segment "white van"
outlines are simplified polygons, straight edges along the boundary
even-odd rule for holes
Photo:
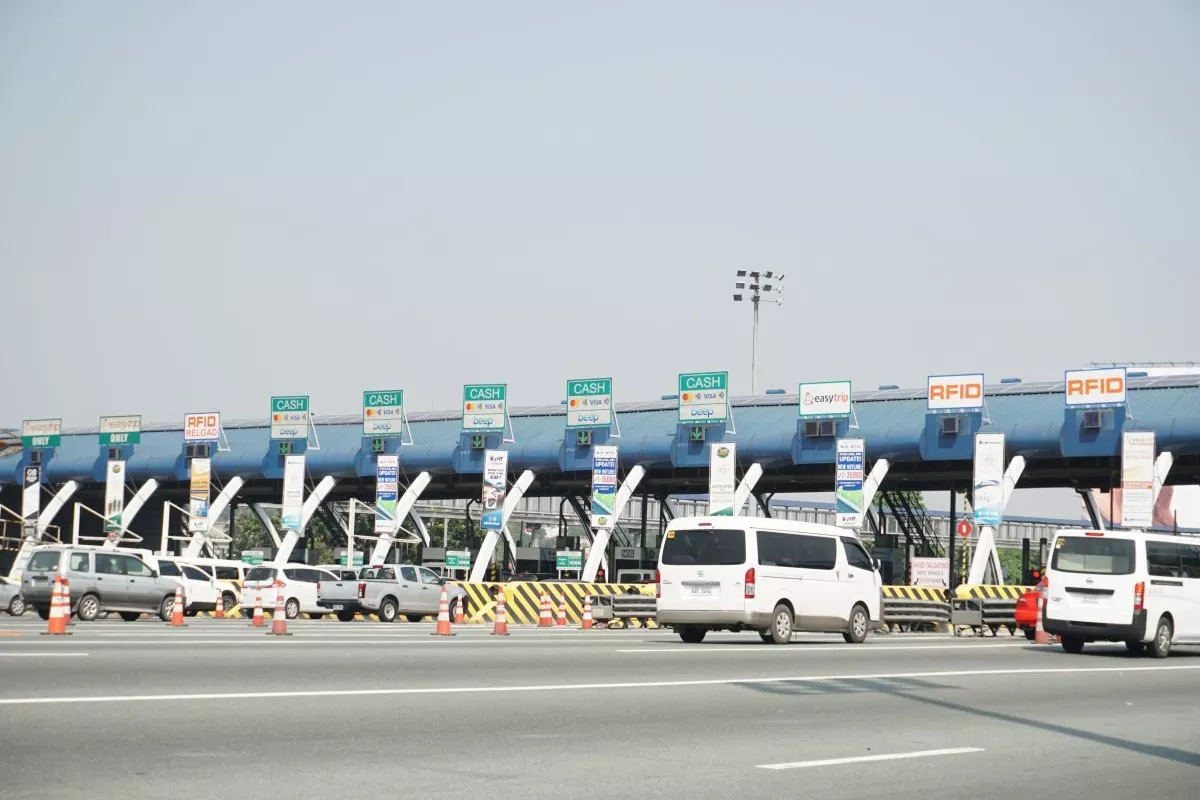
[[[673,519],[666,531],[659,557],[657,616],[658,624],[673,627],[685,643],[700,643],[709,630],[756,630],[764,641],[788,644],[794,631],[841,632],[847,642],[861,643],[881,621],[881,579],[874,561],[851,532],[822,524],[748,517],[699,517]]]
[[[1200,643],[1200,540],[1190,537],[1129,531],[1063,529],[1056,533],[1046,571],[1046,601],[1043,613],[1043,625],[1048,634],[1060,636],[1065,651],[1078,654],[1088,641],[1124,642],[1131,652],[1140,653],[1147,649],[1154,657],[1165,658],[1174,643]]]
[[[272,612],[276,602],[276,580],[283,583],[284,610],[287,619],[297,619],[302,612],[319,618],[332,612],[318,604],[318,584],[322,581],[335,582],[340,579],[330,571],[297,563],[290,563],[282,567],[272,564],[266,564],[253,567],[246,573],[242,591],[243,601],[241,607],[244,616],[252,617],[256,598],[261,596],[264,612]]]

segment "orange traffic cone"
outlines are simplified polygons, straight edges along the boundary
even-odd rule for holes
[[[509,636],[507,625],[505,599],[502,588],[497,593],[495,621],[492,635],[499,636]]]
[[[215,603],[214,616],[215,619],[224,619],[223,594],[218,590]]]
[[[593,625],[591,595],[586,595],[584,599],[582,622],[581,629],[584,630],[592,630]]]
[[[567,605],[565,595],[560,598],[560,602],[557,619],[557,626],[565,626],[568,624],[567,615]]]
[[[181,627],[185,626],[184,619],[184,600],[181,582],[177,584],[172,610],[170,625],[172,627]]]
[[[70,613],[69,601],[68,599],[64,609],[64,599],[63,586],[65,579],[61,576],[56,576],[52,590],[47,629],[42,635],[70,635],[66,629],[67,617]]]
[[[431,635],[440,636],[454,636],[451,627],[447,587],[443,584],[439,606],[436,631]]]
[[[1034,642],[1036,644],[1056,644],[1059,637],[1051,636],[1044,630],[1043,623],[1043,612],[1045,601],[1046,587],[1044,581],[1039,584],[1038,603]]]
[[[460,598],[456,605],[454,617],[454,625],[463,625],[466,621],[465,614],[466,596]]]
[[[553,620],[550,599],[548,593],[543,591],[541,599],[538,628],[547,628],[553,626]]]
[[[287,624],[284,598],[283,583],[277,580],[274,585],[276,593],[276,598],[275,609],[272,616],[272,625],[270,630],[266,635],[285,636],[291,635],[287,630]]]
[[[265,627],[265,621],[264,617],[261,593],[261,589],[257,589],[256,592],[251,627]]]
[[[73,626],[74,624],[72,617],[71,606],[69,582],[66,575],[61,576],[60,601],[62,612],[62,617],[66,626]]]

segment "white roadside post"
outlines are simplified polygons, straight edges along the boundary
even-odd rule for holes
[[[401,523],[409,514],[422,493],[428,486],[433,478],[429,472],[421,472],[410,484],[396,504],[395,528],[399,529]],[[383,564],[395,540],[395,532],[390,533],[382,533],[373,550],[369,564]]]
[[[754,488],[763,473],[763,469],[760,463],[754,462],[746,471],[742,479],[735,490],[734,505],[735,516],[742,509],[750,498]]]
[[[38,515],[34,537],[22,537],[22,542],[16,558],[8,576],[14,580],[19,580],[35,546],[41,542],[53,520],[79,488],[79,484],[72,480],[67,482],[56,492],[54,496],[46,506]]]
[[[588,557],[581,576],[583,582],[594,582],[598,573],[600,565],[605,562],[607,546],[611,538],[611,526],[596,531]],[[612,515],[612,526],[616,524],[645,474],[645,468],[640,465],[636,465],[628,472],[625,480],[618,489]]]
[[[481,582],[486,579],[487,569],[495,550],[499,537],[500,531],[488,530],[471,571],[469,581],[474,582]],[[502,508],[502,528],[507,522],[519,502],[534,480],[535,474],[529,470],[525,470],[513,485],[506,493]],[[506,535],[511,547],[511,536]]]
[[[337,480],[331,476],[325,476],[303,502],[300,523],[298,530],[286,530],[274,563],[278,565],[286,564],[292,551],[298,542],[307,524],[326,497],[336,485]]]
[[[209,507],[204,530],[193,532],[183,553],[183,559],[193,559],[198,557],[202,554],[204,546],[210,541],[210,535],[216,522],[221,515],[243,485],[244,479],[239,476],[234,476],[228,482]]]
[[[969,585],[980,585],[986,580],[987,568],[991,564],[997,581],[1001,580],[1002,572],[995,540],[995,527],[986,525],[980,527],[979,535],[966,582]],[[1000,511],[1002,512],[1007,505],[1025,467],[1025,457],[1017,455],[1010,461],[1003,475]]]

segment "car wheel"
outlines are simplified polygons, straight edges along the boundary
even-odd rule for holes
[[[1065,652],[1073,654],[1078,654],[1082,652],[1085,644],[1083,639],[1075,637],[1062,636],[1062,646]]]
[[[225,615],[230,615],[232,611],[238,604],[236,596],[231,593],[224,593],[222,596],[222,610]]]
[[[379,608],[378,615],[381,622],[392,623],[397,620],[398,607],[395,600],[391,598],[384,598],[381,603]]]
[[[1146,646],[1144,642],[1133,640],[1125,642],[1126,649],[1130,654],[1140,655],[1145,652]]]
[[[173,615],[175,599],[173,593],[164,597],[160,603],[158,615],[163,622],[170,622]]]
[[[127,622],[134,622],[138,620],[141,616],[141,614],[136,612],[118,612],[121,619]]]
[[[50,612],[48,608],[37,607],[35,610],[40,619],[45,620],[49,620]]]
[[[186,617],[195,617],[200,612],[196,609],[185,609],[184,613]]]
[[[790,643],[794,629],[794,618],[792,612],[787,605],[780,603],[775,608],[772,614],[772,622],[770,633],[772,642],[776,644],[786,644]]]
[[[85,595],[80,599],[76,613],[79,620],[89,622],[95,620],[99,614],[101,609],[100,599],[95,595],[90,593]]]
[[[848,643],[861,644],[866,640],[869,630],[869,616],[865,607],[861,605],[855,605],[851,612],[847,631],[843,633],[844,640]]]
[[[758,631],[758,635],[762,641],[768,643],[772,643],[773,639],[771,633],[768,631]]]
[[[411,623],[419,623],[425,618],[421,615],[413,614],[404,615],[406,620]]]
[[[1036,630],[1032,628],[1022,628],[1023,632],[1026,639],[1031,641],[1035,640],[1036,636]]]
[[[355,616],[355,611],[350,611],[345,610],[337,612],[337,617],[339,621],[346,622],[350,622],[354,620]]]
[[[22,616],[26,610],[26,604],[22,596],[18,594],[12,598],[9,604],[8,609],[9,614],[15,617]]]
[[[690,644],[698,644],[702,642],[706,635],[707,629],[701,626],[683,626],[678,629],[678,634],[683,642]]]
[[[1173,626],[1170,619],[1164,616],[1159,620],[1154,639],[1150,646],[1150,653],[1156,658],[1166,658],[1170,653],[1173,635]]]
[[[297,619],[301,614],[299,601],[295,598],[286,600],[284,609],[285,617],[289,620]]]

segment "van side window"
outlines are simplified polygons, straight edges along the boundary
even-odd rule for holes
[[[165,560],[159,560],[158,563],[160,575],[170,577],[179,577],[181,573],[178,565],[173,562]]]
[[[842,537],[842,541],[849,566],[869,571],[873,571],[874,567],[872,560],[856,539],[849,537]]]
[[[800,559],[799,537],[795,535],[765,531],[758,531],[757,535],[758,545],[758,563],[763,566],[771,566],[796,568],[801,566]]]
[[[89,553],[75,553],[71,554],[69,567],[70,571],[81,572],[85,573],[89,571]]]
[[[416,583],[418,580],[415,568],[410,566],[401,566],[401,577],[406,581]]]
[[[1200,579],[1200,545],[1188,544],[1186,545],[1180,545],[1181,556],[1182,576],[1185,578]]]
[[[106,574],[119,575],[124,574],[123,567],[122,557],[115,555],[97,553],[95,559],[95,571],[100,574]]]
[[[1146,541],[1146,549],[1148,565],[1148,572],[1151,577],[1169,577],[1176,578],[1182,575],[1181,568],[1180,549],[1178,544],[1152,541]]]
[[[124,562],[124,573],[131,576],[144,577],[152,577],[152,571],[144,562],[137,558],[132,556],[119,556]]]
[[[800,566],[809,569],[832,570],[836,567],[837,559],[837,541],[831,537],[800,535],[793,537],[800,540]]]

